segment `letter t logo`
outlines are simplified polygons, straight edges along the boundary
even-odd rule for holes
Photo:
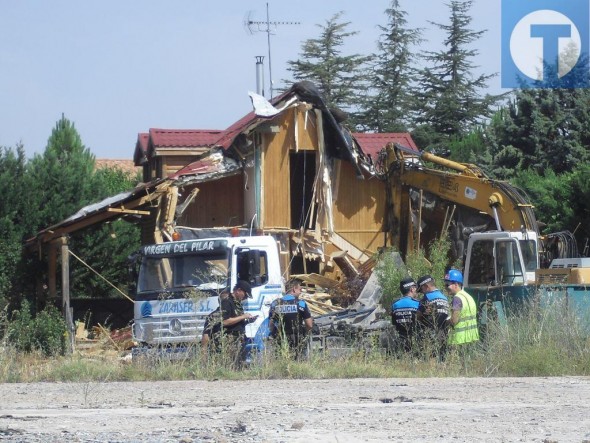
[[[567,38],[571,37],[571,25],[567,24],[531,24],[531,38],[541,38],[543,42],[543,81],[557,81],[559,69],[559,38]]]

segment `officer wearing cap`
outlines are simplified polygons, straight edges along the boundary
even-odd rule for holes
[[[417,321],[417,312],[420,305],[417,294],[417,283],[411,278],[406,278],[401,280],[399,285],[402,298],[396,301],[392,305],[391,312],[392,322],[396,329],[400,340],[400,348],[406,352],[411,352],[416,350],[416,344],[419,339],[419,325]]]
[[[442,361],[446,358],[448,334],[450,323],[450,316],[449,303],[447,298],[440,290],[436,288],[434,278],[430,275],[424,275],[417,279],[418,290],[423,294],[418,311],[418,318],[425,327],[428,332],[434,346],[432,350],[432,354]]]
[[[449,344],[453,346],[461,346],[479,341],[479,335],[477,321],[477,306],[472,296],[463,289],[463,276],[461,272],[455,269],[451,269],[446,273],[444,278],[446,291],[452,296],[450,325]]]
[[[201,347],[203,355],[207,358],[208,350],[219,351],[221,328],[222,330],[222,317],[220,307],[219,306],[207,316],[203,327],[203,331],[201,339]],[[219,298],[220,305],[223,300],[229,296],[229,291],[225,290],[220,293]]]
[[[252,297],[250,284],[244,280],[238,280],[233,289],[232,293],[227,297],[222,299],[220,303],[220,308],[222,319],[221,338],[226,341],[223,344],[227,346],[231,351],[235,352],[235,363],[238,367],[245,359],[245,328],[247,324],[255,320],[257,318],[249,313],[245,313],[242,303],[245,299]]]
[[[300,279],[290,279],[286,285],[286,294],[272,303],[269,310],[270,328],[270,335],[278,340],[278,344],[285,343],[287,345],[291,356],[297,359],[304,356],[308,335],[313,326],[313,320],[307,303],[299,298],[302,291]]]

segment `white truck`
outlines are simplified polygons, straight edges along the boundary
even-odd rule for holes
[[[182,355],[193,348],[200,341],[206,316],[218,307],[220,292],[231,291],[237,280],[246,280],[252,285],[252,297],[243,303],[245,311],[258,316],[256,321],[246,326],[247,349],[251,351],[264,348],[264,338],[269,334],[268,315],[271,302],[282,295],[283,285],[277,244],[273,236],[232,236],[228,234],[219,236],[178,241],[143,246],[135,259],[134,274],[135,287],[134,317],[132,326],[133,338],[139,344],[133,350],[133,357],[153,353],[175,355]]]

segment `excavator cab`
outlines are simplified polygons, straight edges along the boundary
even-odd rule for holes
[[[496,231],[498,232],[475,233],[470,236],[468,244],[465,262],[465,286],[474,287],[521,286],[535,283],[535,270],[539,267],[538,256],[537,236],[535,232],[516,232]]]

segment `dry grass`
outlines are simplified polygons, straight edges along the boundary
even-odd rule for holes
[[[4,343],[0,351],[0,382],[70,381],[81,382],[211,379],[311,379],[417,377],[452,377],[457,376],[478,377],[501,376],[590,376],[590,332],[588,319],[575,317],[565,304],[558,300],[541,306],[533,305],[508,319],[507,324],[491,324],[486,331],[485,338],[469,356],[465,357],[450,353],[444,363],[435,358],[418,358],[407,355],[394,356],[380,349],[363,344],[339,355],[314,351],[307,360],[296,361],[284,352],[267,351],[256,356],[251,364],[236,369],[232,354],[223,352],[205,357],[196,345],[194,351],[179,361],[154,357],[132,362],[122,353],[104,346],[84,353],[77,352],[70,356],[48,357],[39,352],[21,353]]]

